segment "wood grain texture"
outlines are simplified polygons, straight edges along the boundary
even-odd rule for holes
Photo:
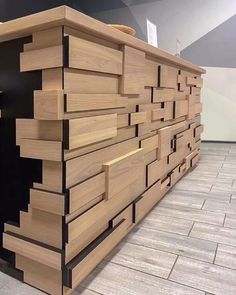
[[[122,52],[102,45],[72,36],[68,36],[69,56],[69,67],[74,68],[93,71],[102,72],[120,75],[122,74],[123,56]]]
[[[68,129],[68,149],[73,149],[81,147],[101,141],[117,136],[117,114],[112,114],[110,115],[98,116],[85,118],[75,119],[69,120]]]

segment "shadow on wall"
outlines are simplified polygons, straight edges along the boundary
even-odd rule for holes
[[[235,32],[236,24],[236,15],[235,15],[226,21],[190,45],[181,51],[181,57],[194,63],[202,66],[213,67],[236,68],[236,60],[235,56],[236,48],[236,36]]]

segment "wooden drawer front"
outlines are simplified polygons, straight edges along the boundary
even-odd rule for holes
[[[54,46],[41,49],[23,52],[20,55],[20,70],[21,72],[53,68],[62,67],[63,65],[63,47],[64,46],[60,45],[58,46]]]
[[[163,104],[162,108],[158,109],[153,109],[152,112],[152,121],[160,120],[165,121],[172,120],[174,117],[174,111],[173,106],[174,108],[173,102],[163,102]]]
[[[196,127],[194,133],[194,137],[199,137],[203,131],[204,130],[204,126],[202,125],[200,125]]]
[[[109,147],[106,147],[97,151],[72,159],[66,162],[66,188],[69,188],[103,171],[103,164],[128,153],[138,148],[139,144],[138,140],[135,138],[117,144]]]
[[[188,101],[186,100],[179,100],[181,101],[176,101],[175,104],[175,108],[174,115],[175,113],[174,117],[177,118],[184,116],[186,116],[188,113]]]
[[[120,90],[122,94],[139,94],[143,92],[145,84],[145,52],[141,51],[138,50],[125,45],[123,48],[124,59],[123,60],[124,63],[123,68],[123,74],[121,78],[121,86]]]
[[[190,163],[191,167],[194,167],[196,165],[200,158],[200,154],[198,152],[191,160],[191,165]]]
[[[126,108],[128,105],[128,99],[127,97],[123,97],[117,94],[84,94],[70,93],[66,95],[65,100],[65,111],[68,112],[81,112],[85,111],[104,110],[113,109]]]
[[[152,97],[152,102],[155,103],[170,101],[173,101],[174,99],[175,91],[174,89],[162,88],[153,88]]]
[[[103,165],[105,171],[106,177],[106,192],[105,194],[107,199],[114,197],[117,193],[121,191],[139,178],[140,176],[139,172],[140,172],[143,161],[143,149],[140,148],[112,161],[108,162]]]
[[[96,94],[100,93],[109,94],[118,94],[118,90],[119,83],[118,85],[119,80],[117,75],[103,73],[93,72],[81,70],[74,69],[70,69],[64,68],[64,88],[66,95],[67,93]]]
[[[44,211],[52,213],[57,215],[64,216],[66,213],[66,205],[65,196],[61,194],[52,193],[50,192],[33,189],[31,189],[30,192],[30,206],[33,208]]]
[[[150,152],[158,148],[158,135],[153,135],[155,136],[152,136],[148,138],[144,139],[140,141],[140,147],[143,148],[145,154]]]
[[[121,221],[118,222],[119,217],[117,217],[113,223],[115,227],[111,227],[107,230],[86,248],[76,257],[72,261],[66,265],[65,272],[64,281],[64,285],[70,288],[73,288],[79,284],[96,266],[100,262],[119,242],[129,231],[132,227],[133,221],[131,215],[126,214],[122,215],[123,218],[120,217]]]
[[[69,52],[68,53],[69,67],[74,68],[93,71],[108,73],[121,75],[122,73],[123,54],[121,51],[101,45],[97,43],[91,42],[87,40],[71,36],[67,36]]]
[[[177,83],[178,69],[174,68],[164,65],[160,65],[158,71],[159,74],[158,79],[158,87],[168,88],[172,88],[177,89]]]
[[[147,121],[147,113],[145,112],[137,112],[135,113],[131,113],[130,116],[130,125],[134,125],[144,123]]]
[[[106,224],[115,216],[132,202],[145,190],[144,175],[144,168],[139,171],[140,174],[142,171],[142,176],[121,191],[114,197],[107,200],[103,200],[101,201],[90,209],[79,215],[67,224],[67,235],[66,239],[68,244],[69,244],[80,237],[88,234],[92,230],[98,229],[102,225]]]
[[[203,79],[201,77],[197,76],[198,77],[187,77],[187,85],[192,86],[196,86],[198,88],[202,88],[203,86]]]
[[[74,119],[68,120],[68,124],[66,127],[66,132],[67,136],[66,141],[66,149],[73,149],[81,147],[101,141],[107,139],[117,136],[117,114],[110,114],[112,115],[97,116],[84,118]]]
[[[61,162],[62,160],[62,142],[56,141],[33,140],[31,140],[33,139],[20,139],[20,156],[22,157],[34,159],[48,160],[53,161],[57,161]]]
[[[27,238],[22,237],[16,234],[15,234],[7,232],[3,234],[3,247],[7,249],[23,256],[29,258],[33,260],[49,266],[54,269],[61,270],[62,266],[62,260],[61,253],[56,248],[52,249],[52,247],[46,248],[40,245],[33,243],[33,241]]]
[[[136,223],[140,221],[153,207],[161,198],[162,197],[161,192],[161,182],[159,181],[156,183],[144,193],[141,196],[138,200],[134,202],[134,206],[135,218],[134,217],[135,223]]]
[[[162,178],[162,177],[165,173],[167,165],[167,158],[165,157],[160,160],[156,160],[147,166],[147,184],[148,188],[150,186],[157,181]]]
[[[71,213],[81,208],[95,199],[99,196],[104,194],[105,192],[105,173],[103,172],[95,176],[69,189],[69,212],[67,213]]]

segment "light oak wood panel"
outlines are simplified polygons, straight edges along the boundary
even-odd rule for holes
[[[66,204],[65,195],[57,194],[45,191],[38,190],[34,189],[30,189],[30,206],[33,208],[44,211],[62,216],[66,215],[65,214],[66,208]]]
[[[134,125],[138,124],[145,123],[147,119],[147,115],[146,112],[138,112],[134,113],[131,113],[130,116],[130,125]]]
[[[132,139],[123,142],[94,152],[87,155],[81,156],[82,157],[72,159],[66,162],[66,186],[67,188],[84,180],[98,173],[102,172],[103,165],[104,163],[123,155],[129,152],[138,148],[138,139]]]
[[[163,177],[166,172],[167,164],[167,158],[165,157],[163,158],[155,161],[151,163],[147,166],[147,184],[148,188],[150,186],[157,181]]]
[[[174,89],[162,88],[153,88],[153,98],[152,96],[153,103],[163,102],[168,101],[173,101],[174,99],[175,91]]]
[[[67,287],[73,288],[79,284],[88,274],[111,250],[128,232],[132,227],[132,220],[127,220],[123,219],[116,227],[114,227],[108,235],[104,235],[104,239],[83,259],[81,261],[78,256],[78,261],[79,261],[77,265],[67,265],[67,269],[70,270],[71,284]],[[75,262],[76,264],[76,259]]]
[[[97,73],[99,72],[86,71],[82,70],[70,69],[64,68],[64,84],[65,94],[69,93],[94,94],[100,93],[109,94],[118,94],[118,76],[116,75]]]
[[[161,198],[162,197],[161,190],[161,182],[159,181],[156,183],[144,193],[142,195],[134,204],[135,216],[135,222],[139,222],[152,208]]]
[[[145,53],[136,49],[126,46],[124,46],[123,49],[123,74],[121,78],[121,85],[120,90],[122,94],[138,94],[143,91],[145,82]]]
[[[20,139],[20,156],[23,157],[28,158],[45,160],[58,161],[62,161],[62,142],[56,141],[33,140],[31,140],[33,139]]]
[[[69,189],[69,213],[70,213],[77,210],[85,205],[97,197],[105,193],[105,173],[103,172]]]
[[[168,66],[164,65],[160,65],[159,67],[158,74],[159,74],[158,79],[158,87],[170,88],[177,89],[177,81],[178,69]]]
[[[69,160],[88,153],[99,150],[100,149],[117,144],[124,141],[135,138],[136,130],[135,131],[135,126],[128,126],[130,127],[121,128],[117,130],[117,136],[100,142],[95,143],[91,145],[85,146],[78,149],[70,150],[64,150],[64,158],[65,160]],[[119,118],[117,123],[118,125],[119,123]]]
[[[172,63],[197,73],[205,73],[205,70],[186,61],[170,54],[158,48],[156,48],[138,39],[123,33],[101,22],[79,12],[69,7],[61,6],[62,7],[55,8],[19,19],[3,23],[0,28],[0,40],[3,41],[10,40],[14,38],[18,38],[23,36],[27,36],[33,32],[44,30],[49,28],[63,25],[85,32],[97,37],[120,44],[125,44],[146,52],[150,55],[162,60]]]
[[[45,30],[38,31],[33,33],[32,36],[32,41],[33,42],[24,44],[24,52],[27,51],[29,51],[41,49],[54,46],[58,46],[63,44],[63,27],[61,26],[58,27],[52,28]]]
[[[63,85],[63,79],[64,81],[63,74],[63,68],[55,68],[51,69],[48,69],[42,70],[42,89],[45,90],[61,90],[64,88]]]
[[[68,54],[69,62],[69,67],[74,68],[93,71],[109,73],[114,74],[121,75],[122,73],[123,54],[121,51],[117,50],[86,40],[72,36],[68,36],[68,44],[69,50]]]
[[[34,91],[34,118],[40,120],[62,120],[64,117],[64,94],[62,90],[47,90],[42,91]]]
[[[64,46],[60,45],[58,46],[54,46],[36,50],[28,51],[24,52],[20,54],[20,70],[21,72],[32,71],[36,70],[53,68],[62,67],[63,65],[63,47]]]
[[[101,110],[115,109],[122,108],[126,108],[128,104],[128,100],[127,97],[123,97],[119,95],[115,94],[82,94],[70,93],[66,95],[65,102],[66,108],[66,112],[80,112],[84,111]]]
[[[63,249],[62,240],[62,217],[58,215],[36,209],[29,206],[28,212],[20,211],[20,225],[16,226],[9,223],[5,223],[4,228],[4,232],[11,232],[45,244],[59,249]]]
[[[105,171],[106,181],[106,186],[105,195],[107,199],[114,197],[117,193],[121,191],[139,178],[139,174],[138,172],[141,168],[143,160],[143,149],[140,148],[113,160],[109,162],[104,163],[103,166]]]
[[[143,148],[145,154],[146,153],[147,153],[158,148],[158,135],[154,135],[154,136],[149,137],[140,141],[140,147]]]
[[[62,122],[58,121],[41,121],[33,119],[16,119],[16,144],[20,146],[20,139],[34,139],[50,141],[50,140],[57,141],[62,141],[62,136],[63,132],[62,127]]]
[[[99,142],[107,139],[112,138],[117,136],[117,114],[112,114],[110,115],[98,116],[83,118],[69,120],[67,129],[66,134],[68,134],[68,138],[66,138],[67,142],[66,149],[73,149],[85,146],[91,144]]]
[[[57,270],[61,270],[61,253],[51,249],[51,250],[36,244],[35,244],[31,241],[23,239],[19,236],[11,233],[4,233],[3,236],[3,246],[7,249],[28,258],[46,265],[53,268]]]
[[[54,269],[43,264],[27,258],[18,254],[16,254],[16,268],[20,269],[20,270],[24,271],[24,282],[39,289],[43,291],[48,292],[52,295],[63,295],[62,292],[62,280],[61,271]]]

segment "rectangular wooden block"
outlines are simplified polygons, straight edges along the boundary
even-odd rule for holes
[[[61,90],[55,90],[41,91],[37,90],[39,91],[34,91],[34,118],[40,120],[62,120],[64,117],[64,92]]]
[[[97,197],[104,194],[105,192],[105,174],[106,173],[102,172],[91,178],[69,189],[69,213],[71,213],[79,209],[96,198]]]
[[[175,89],[161,88],[153,88],[153,95],[152,99],[153,103],[163,102],[168,101],[173,101],[174,99]]]
[[[20,55],[20,71],[22,72],[38,70],[43,69],[47,69],[61,67],[63,66],[63,47],[64,46],[60,45],[58,46],[54,46],[41,49],[23,52]]]
[[[188,113],[188,101],[186,100],[182,100],[178,101],[175,101],[175,110],[174,115],[175,113],[175,118],[182,117],[182,116],[186,116]]]
[[[165,173],[167,165],[167,158],[165,157],[159,160],[156,160],[147,166],[147,187],[149,187],[154,183],[160,179],[162,178]]]
[[[64,88],[66,95],[67,93],[94,94],[102,93],[107,94],[118,94],[118,87],[119,83],[118,76],[116,75],[89,71],[73,69],[69,69],[65,68],[64,71]]]
[[[3,244],[4,248],[17,253],[25,257],[29,258],[33,260],[49,266],[54,269],[61,270],[62,265],[61,253],[52,249],[49,249],[33,243],[30,240],[15,234],[7,232],[3,234]]]
[[[169,88],[177,89],[177,83],[178,69],[176,69],[176,68],[164,65],[160,65],[159,68],[158,75],[159,73],[158,80],[158,87]]]
[[[75,119],[68,120],[68,125],[66,126],[67,142],[66,148],[70,150],[81,147],[91,144],[99,142],[117,136],[117,114],[112,114],[110,115],[98,116]]]
[[[68,58],[69,60],[69,67],[74,68],[93,71],[102,72],[121,75],[122,73],[123,54],[121,51],[110,48],[97,43],[91,42],[87,40],[79,38],[72,36],[67,36],[68,40],[69,54]]]
[[[162,197],[161,192],[161,182],[159,181],[156,183],[144,193],[142,195],[138,200],[134,202],[135,222],[136,223],[140,221],[153,207],[161,198]]]
[[[137,112],[135,113],[131,113],[130,116],[130,125],[134,125],[144,123],[147,121],[147,113],[145,112]]]
[[[140,141],[140,147],[143,148],[145,154],[150,152],[158,148],[158,135],[154,135],[154,136],[149,137]]]
[[[123,97],[117,94],[86,94],[68,93],[65,98],[65,111],[68,112],[81,112],[85,111],[102,110],[114,109],[125,108],[128,106],[128,101],[127,97]]]
[[[33,208],[44,211],[63,216],[66,214],[66,203],[65,196],[61,194],[58,194],[50,192],[33,189],[31,189],[30,192],[30,206]]]
[[[122,94],[138,94],[144,90],[145,74],[145,53],[139,50],[132,48],[128,46],[124,46],[123,49],[123,74],[121,77],[121,85],[120,90]]]
[[[194,136],[197,137],[199,137],[203,131],[204,130],[204,126],[202,125],[200,125],[196,127],[195,130]]]
[[[28,139],[21,139],[20,142],[20,156],[26,158],[37,159],[53,161],[62,161],[62,142],[56,141],[52,141]]]
[[[143,157],[143,150],[144,149],[140,148],[113,160],[113,161],[108,162],[103,165],[106,175],[106,197],[107,199],[111,198],[121,191],[126,187],[127,187],[137,179],[139,175],[137,169],[140,169],[140,165],[142,165]]]

